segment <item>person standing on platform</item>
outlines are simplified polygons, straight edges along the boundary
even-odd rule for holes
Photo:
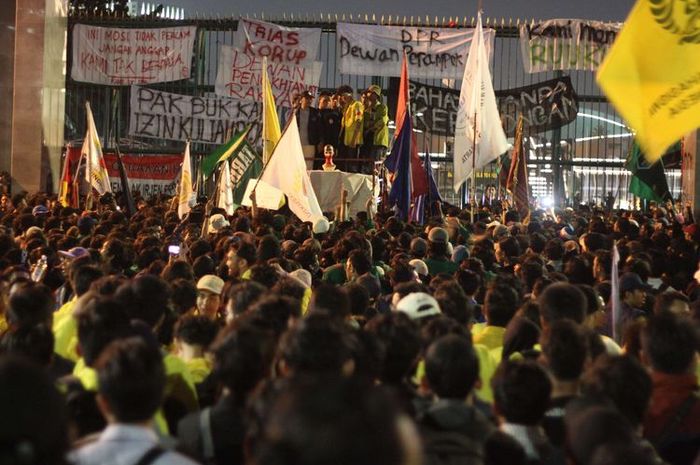
[[[317,157],[317,153],[320,151],[321,137],[321,118],[319,110],[311,106],[313,99],[313,95],[308,91],[303,91],[299,97],[298,104],[295,108],[296,115],[299,128],[300,138],[304,155],[306,162],[307,170],[313,169],[314,161]]]
[[[372,161],[363,163],[363,172],[370,173],[373,168],[373,162],[382,159],[386,152],[388,145],[388,107],[382,102],[381,95],[381,88],[377,85],[371,85],[365,92],[365,108],[363,126],[363,133],[364,143],[361,152],[361,157],[371,159]]]
[[[321,120],[321,148],[330,145],[336,150],[338,150],[339,144],[339,139],[341,127],[341,114],[338,108],[338,99],[328,91],[320,93],[318,107]],[[324,162],[324,158],[322,150],[317,151],[318,155],[314,163],[314,169],[321,169]]]
[[[351,87],[346,84],[338,88],[340,110],[342,115],[340,145],[339,148],[339,156],[341,159],[339,170],[344,171],[357,172],[359,167],[357,161],[351,161],[357,159],[359,154],[359,149],[363,143],[363,131],[364,109],[362,103],[353,99],[353,91]]]

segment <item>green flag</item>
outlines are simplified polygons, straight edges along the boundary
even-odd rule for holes
[[[250,125],[244,129],[244,130],[237,134],[225,144],[219,147],[213,152],[205,157],[202,162],[202,171],[205,178],[209,178],[219,163],[224,161],[230,157],[241,145],[244,141],[251,127]]]
[[[626,168],[633,174],[629,188],[629,192],[640,198],[660,202],[664,201],[671,197],[666,177],[662,160],[660,159],[655,163],[650,165],[643,154],[639,145],[634,142],[626,163]]]
[[[262,160],[250,144],[244,140],[230,158],[231,172],[231,178],[233,186],[233,195],[234,209],[242,204],[248,181],[259,177],[262,172],[263,166]]]

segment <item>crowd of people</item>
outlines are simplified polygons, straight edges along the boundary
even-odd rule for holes
[[[61,206],[49,196],[39,194],[5,197],[0,207],[0,406],[0,464],[161,464],[338,465],[699,464],[700,426],[699,368],[700,289],[697,270],[700,230],[689,213],[654,204],[649,211],[607,211],[595,207],[532,212],[526,221],[494,204],[480,207],[472,223],[468,209],[449,208],[423,225],[404,223],[389,211],[311,225],[283,212],[238,210],[231,216],[199,204],[181,221],[168,199],[139,200],[139,210],[129,218],[107,198],[92,212]],[[612,275],[616,252],[619,256],[619,276]]]
[[[373,84],[359,94],[361,99],[355,101],[353,88],[344,84],[334,92],[324,91],[319,94],[317,108],[313,106],[314,97],[310,92],[306,91],[294,96],[292,103],[299,127],[300,138],[308,169],[321,169],[324,162],[324,154],[329,146],[333,148],[333,152],[338,158],[337,168],[342,171],[359,172],[371,172],[373,161],[381,159],[386,152],[389,140],[388,120],[388,109],[382,100],[382,88]]]

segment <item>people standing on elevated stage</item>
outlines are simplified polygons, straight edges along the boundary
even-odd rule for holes
[[[321,146],[331,145],[336,151],[339,146],[339,140],[342,116],[338,108],[338,98],[330,92],[325,91],[320,93],[318,105],[321,121]],[[319,155],[314,163],[314,169],[321,169],[324,159],[322,151],[317,151]]]
[[[388,110],[386,105],[382,101],[381,88],[377,85],[372,85],[364,92],[365,102],[363,129],[363,135],[364,143],[362,147],[361,154],[361,158],[368,158],[374,161],[381,160],[385,154],[388,146]],[[372,167],[371,163],[367,162],[363,166],[363,172],[371,172]]]
[[[314,161],[321,148],[321,118],[319,110],[311,106],[314,98],[312,94],[308,91],[303,91],[299,96],[298,103],[295,109],[299,130],[302,147],[308,170],[313,169]]]
[[[363,132],[364,108],[361,102],[357,101],[353,98],[353,91],[351,87],[346,84],[338,88],[340,110],[342,114],[341,133],[339,151],[340,165],[339,170],[344,171],[358,172],[359,165],[357,161],[351,161],[357,159],[359,155],[359,149],[363,142]]]

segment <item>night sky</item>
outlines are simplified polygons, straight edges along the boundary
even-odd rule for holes
[[[283,13],[303,16],[307,14],[312,15],[341,13],[387,15],[418,15],[425,17],[474,16],[477,8],[477,0],[456,1],[452,0],[267,0],[246,1],[237,0],[161,0],[165,5],[185,7],[187,16],[193,16],[195,12],[208,16],[218,14],[222,16],[244,15],[264,12],[266,17],[281,17]],[[584,1],[562,0],[483,0],[484,16],[500,18],[535,18],[539,19],[560,18],[574,18],[595,19],[607,21],[624,21],[635,0],[590,0]]]

